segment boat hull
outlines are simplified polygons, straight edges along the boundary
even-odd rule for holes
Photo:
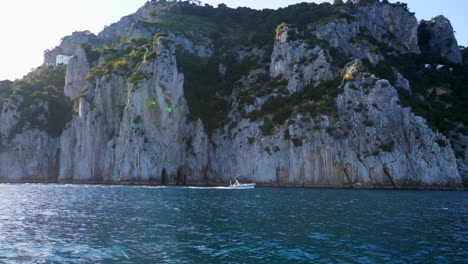
[[[255,188],[255,184],[243,184],[241,185],[232,185],[227,188],[231,189],[253,189]]]

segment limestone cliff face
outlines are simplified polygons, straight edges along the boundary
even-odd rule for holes
[[[382,59],[384,55],[391,53],[419,53],[418,40],[418,23],[415,17],[401,6],[388,4],[382,4],[380,5],[372,5],[359,7],[357,11],[348,19],[340,19],[332,21],[324,25],[320,25],[315,27],[311,27],[313,33],[318,38],[329,42],[331,46],[339,49],[345,53],[359,59],[368,58],[373,64]]]
[[[368,179],[390,180],[392,184],[397,186],[446,185],[461,185],[457,169],[455,156],[446,137],[439,133],[432,131],[423,119],[414,115],[409,108],[404,108],[400,105],[399,98],[395,88],[386,80],[379,80],[370,74],[358,72],[344,84],[344,93],[338,96],[337,103],[340,115],[340,120],[346,127],[350,128],[350,140],[353,150],[357,151],[356,158],[364,164],[366,171],[361,171],[357,175],[367,175]],[[448,144],[437,143],[439,140]],[[359,164],[359,162],[353,162],[350,164]]]
[[[429,21],[424,21],[424,24],[428,25],[430,34],[428,43],[430,50],[438,54],[442,57],[452,62],[457,63],[462,63],[462,57],[458,45],[457,41],[454,35],[454,31],[452,26],[449,20],[443,16],[438,16]]]
[[[230,180],[254,181],[260,185],[291,186],[421,188],[461,188],[466,160],[456,160],[453,147],[445,136],[431,129],[423,118],[414,114],[410,108],[404,107],[397,89],[402,89],[411,95],[413,89],[403,73],[391,68],[396,80],[391,82],[370,73],[359,59],[367,58],[374,65],[390,54],[419,54],[417,21],[402,5],[381,4],[349,6],[351,17],[331,20],[301,28],[285,24],[278,28],[275,42],[270,50],[254,45],[241,47],[233,56],[219,53],[218,43],[225,39],[201,32],[160,32],[159,15],[165,8],[156,1],[151,1],[135,13],[106,28],[97,36],[77,33],[65,39],[60,46],[45,54],[45,65],[55,65],[55,54],[74,56],[67,65],[63,93],[73,103],[73,116],[56,137],[47,132],[51,129],[39,124],[50,124],[50,102],[36,98],[25,109],[23,95],[5,96],[0,121],[0,179],[5,181],[120,182],[139,182],[163,184],[225,184]],[[179,59],[181,49],[191,57],[215,66],[206,83],[212,84],[214,79],[230,89],[214,92],[227,106],[227,121],[208,131],[205,120],[193,117],[188,99],[188,70]],[[154,41],[136,48],[130,43],[141,38]],[[230,83],[236,64],[243,74]],[[98,53],[89,46],[96,45],[109,53]],[[35,115],[33,121],[25,122],[27,115]],[[242,62],[254,61],[247,70]],[[292,105],[275,104],[275,100]],[[43,116],[34,112],[40,108]]]
[[[289,33],[295,30],[286,26],[278,32],[272,55],[270,67],[270,75],[275,78],[279,77],[288,81],[287,90],[292,93],[302,91],[303,87],[310,84],[316,86],[322,82],[334,79],[339,71],[331,65],[332,59],[327,50],[325,50],[318,45],[312,45],[300,40],[290,40]]]
[[[13,130],[17,124],[19,120],[20,116],[20,112],[18,111],[18,107],[20,103],[24,100],[20,95],[13,100],[8,98],[7,97],[6,101],[3,106],[2,112],[0,116],[0,132],[3,138],[9,138],[11,135]]]
[[[451,146],[456,153],[460,153],[457,162],[458,168],[464,184],[466,187],[468,184],[468,148],[465,147],[468,146],[468,135],[465,133],[463,133],[464,127],[461,123],[455,129],[451,131],[450,136]]]
[[[57,181],[59,165],[59,150],[58,139],[50,138],[46,131],[30,130],[15,137],[10,146],[3,146],[0,152],[0,174],[3,181]]]
[[[26,180],[35,181],[45,181],[56,180],[58,176],[59,161],[58,156],[59,151],[58,138],[52,138],[47,132],[32,128],[17,133],[19,122],[23,122],[21,115],[21,111],[29,111],[27,110],[20,110],[19,107],[25,99],[19,96],[7,99],[0,116],[0,136],[2,139],[0,146],[0,178],[7,181],[22,181]],[[47,113],[47,105],[40,103],[33,103],[30,108],[34,110],[41,108]],[[40,122],[46,122],[42,115]],[[29,126],[32,124],[26,123],[25,126]]]
[[[221,181],[232,179],[253,180],[260,184],[273,185],[313,186],[396,187],[423,187],[461,186],[461,179],[458,173],[455,156],[449,146],[442,147],[437,144],[436,140],[448,141],[444,136],[429,129],[424,120],[412,114],[410,109],[400,106],[397,92],[388,81],[379,79],[367,73],[363,73],[356,69],[359,62],[349,65],[340,88],[342,92],[336,100],[340,119],[334,121],[331,117],[325,116],[306,122],[300,122],[302,116],[297,116],[294,121],[277,128],[272,136],[260,136],[260,122],[254,123],[244,119],[234,128],[225,127],[214,136],[216,160],[213,167],[215,174],[222,175]],[[286,130],[290,138],[283,137]],[[226,139],[226,133],[233,136]],[[300,144],[295,143],[299,138]]]
[[[61,138],[60,169],[60,180],[103,181],[156,181],[160,183],[195,183],[205,176],[202,172],[208,161],[208,140],[201,122],[190,123],[187,119],[188,109],[183,94],[184,75],[178,71],[175,57],[174,44],[163,44],[161,40],[157,45],[155,59],[144,61],[137,70],[151,77],[136,84],[128,83],[126,79],[118,76],[104,76],[96,79],[95,83],[89,82],[83,96],[78,100],[77,112],[73,119],[69,128],[65,130]],[[77,67],[87,63],[78,61],[68,67]],[[77,79],[70,82],[83,80],[79,75],[74,75]],[[76,58],[86,59],[83,55]]]
[[[74,100],[79,94],[82,90],[86,83],[87,79],[90,69],[90,64],[87,60],[86,55],[86,50],[82,47],[78,47],[75,54],[70,60],[67,69],[65,78],[65,82],[64,93],[69,99]]]
[[[112,24],[99,33],[98,36],[105,41],[114,41],[119,39],[122,37],[126,37],[130,39],[144,37],[148,38],[152,38],[155,33],[157,33],[157,29],[145,26],[147,23],[151,23],[157,21],[159,14],[164,7],[164,5],[161,5],[154,1],[149,1],[135,13],[124,17],[117,22]]]
[[[95,35],[88,31],[77,31],[72,33],[72,35],[64,37],[61,41],[60,45],[51,50],[46,50],[44,53],[44,61],[43,65],[56,65],[56,59],[57,55],[64,55],[71,56],[75,55],[76,50],[80,47],[81,44],[86,43],[90,43],[94,44],[100,41]]]

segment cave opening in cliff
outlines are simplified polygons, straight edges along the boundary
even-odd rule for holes
[[[176,185],[186,185],[186,176],[182,168],[183,167],[179,167],[179,169],[177,171],[176,181]]]
[[[168,178],[166,169],[165,168],[162,170],[161,179],[161,184],[163,185],[167,185]]]

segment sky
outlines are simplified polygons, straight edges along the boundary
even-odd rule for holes
[[[8,79],[13,80],[22,77],[32,69],[42,64],[44,50],[53,48],[59,44],[62,37],[70,34],[74,31],[89,30],[97,35],[105,26],[118,21],[122,16],[132,14],[148,0],[30,0],[12,1],[0,1],[0,35],[3,39],[0,43],[0,80]],[[444,15],[450,19],[455,30],[459,45],[468,46],[468,19],[465,13],[468,8],[468,0],[401,0],[407,2],[411,11],[416,13],[417,19],[429,19],[440,14]],[[216,0],[203,0],[201,2],[216,6],[220,3],[224,3],[231,7],[245,6],[257,9],[270,8],[274,9],[301,2],[314,2],[318,3],[325,2],[324,0]],[[393,0],[389,2],[397,2]]]

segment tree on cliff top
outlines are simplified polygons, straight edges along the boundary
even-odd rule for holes
[[[343,0],[334,0],[333,3],[333,5],[343,5],[344,4]]]

